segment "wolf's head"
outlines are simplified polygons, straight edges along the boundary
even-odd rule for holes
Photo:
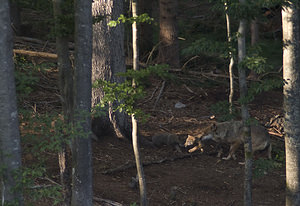
[[[191,135],[188,135],[188,136],[184,145],[186,147],[194,145],[196,140],[196,137]]]

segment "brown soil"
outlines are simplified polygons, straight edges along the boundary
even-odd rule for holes
[[[236,205],[243,205],[244,166],[238,163],[243,161],[243,151],[241,147],[238,153],[238,160],[232,160],[226,161],[216,157],[216,153],[213,144],[206,147],[204,153],[196,152],[191,155],[183,148],[183,155],[169,145],[161,148],[141,147],[142,159],[146,165],[144,169],[147,186],[147,193],[150,206],[163,205]],[[155,99],[143,104],[143,108],[152,115],[147,124],[141,125],[141,133],[147,136],[160,132],[170,132],[178,135],[184,143],[187,134],[195,134],[210,122],[209,116],[214,115],[208,111],[210,105],[216,103],[216,99],[226,98],[226,94],[221,88],[209,89],[204,90],[198,87],[188,87],[195,92],[191,93],[183,86],[168,85],[155,109],[153,107]],[[94,148],[94,196],[115,201],[128,205],[139,202],[139,189],[129,187],[132,178],[136,176],[132,146],[126,141],[119,140],[114,137],[103,137],[93,143]],[[270,170],[263,175],[253,179],[253,205],[283,205],[285,201],[285,177],[284,166],[283,168]],[[264,124],[273,116],[280,113],[281,99],[281,92],[270,92],[259,96],[251,105],[251,115]],[[283,140],[273,136],[272,141],[275,151],[283,148]],[[185,108],[175,109],[174,104],[179,101],[187,105]],[[160,85],[157,81],[149,91],[150,95],[155,87]],[[106,174],[102,173],[119,168],[116,172]],[[161,159],[163,163],[156,163]],[[119,169],[123,167],[128,169]]]
[[[148,146],[141,146],[142,160],[145,165],[144,169],[147,186],[147,194],[150,206],[178,205],[195,206],[193,205],[236,206],[243,205],[244,166],[238,163],[243,161],[243,147],[239,149],[237,153],[238,159],[226,161],[216,157],[215,143],[210,145],[206,145],[202,154],[199,150],[189,155],[186,148],[182,148],[182,154],[170,145],[159,148],[155,148]],[[206,88],[202,88],[198,86],[184,85],[167,83],[155,109],[153,106],[162,82],[151,79],[152,84],[147,90],[146,102],[140,104],[145,112],[151,114],[146,124],[140,124],[140,133],[149,139],[153,134],[167,132],[179,135],[182,144],[188,134],[197,134],[212,121],[210,117],[214,115],[218,121],[219,116],[210,111],[210,106],[221,100],[227,100],[227,93],[222,86]],[[139,189],[128,186],[136,175],[136,172],[132,146],[128,140],[121,140],[112,136],[105,136],[93,142],[94,189],[95,205],[105,205],[95,199],[100,198],[117,202],[127,205],[139,202]],[[285,176],[284,165],[280,168],[272,169],[253,179],[253,205],[258,206],[273,205],[284,205],[285,199]],[[23,101],[22,106],[29,109],[32,104],[36,112],[60,110],[57,87],[55,86],[57,77],[57,70],[53,68],[47,72],[36,86],[35,93],[27,101]],[[250,105],[251,116],[257,119],[261,124],[265,124],[274,116],[282,113],[282,95],[280,91],[273,91],[259,95]],[[59,182],[59,172],[56,154],[46,153],[52,160],[48,172],[50,177]],[[273,160],[284,148],[284,143],[282,138],[275,136],[271,136],[273,147]],[[187,106],[178,110],[173,106],[179,101]],[[33,159],[24,153],[25,166],[27,160]],[[43,201],[37,205],[52,205]],[[228,145],[224,149],[225,156],[228,149]],[[188,76],[184,78],[194,78],[196,75]],[[259,154],[256,158],[264,156]],[[181,73],[178,78],[183,78]],[[52,90],[47,90],[45,85]],[[218,79],[225,82],[228,80]],[[159,89],[154,93],[155,88]]]

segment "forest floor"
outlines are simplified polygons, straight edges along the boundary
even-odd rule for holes
[[[147,164],[144,168],[146,178],[148,199],[151,206],[162,205],[188,205],[234,206],[243,205],[244,166],[238,163],[244,161],[243,148],[238,151],[238,159],[226,161],[216,157],[216,151],[213,145],[208,145],[201,154],[200,150],[190,155],[184,148],[182,154],[172,147],[168,146],[157,148],[141,147],[142,161]],[[198,87],[189,87],[195,93],[191,93],[183,86],[171,84],[165,88],[164,92],[155,109],[153,109],[154,100],[143,103],[143,108],[151,115],[149,121],[141,126],[141,133],[150,136],[156,133],[168,132],[178,135],[183,143],[188,134],[196,134],[211,121],[208,117],[215,115],[209,112],[209,107],[221,98],[226,98],[226,92],[223,87],[211,89],[202,89]],[[134,165],[134,159],[132,147],[128,142],[109,137],[104,137],[93,143],[94,149],[94,191],[96,196],[120,202],[126,205],[139,201],[138,190],[129,187],[132,177],[136,177],[136,171],[134,167],[127,168],[130,165]],[[264,174],[254,178],[253,183],[253,205],[258,206],[273,205],[284,205],[285,199],[285,172],[284,167],[269,170]],[[260,95],[250,106],[251,116],[259,120],[261,124],[265,124],[274,116],[281,113],[281,92],[270,92]],[[273,136],[271,138],[274,150],[283,150],[283,139]],[[173,106],[179,101],[187,106],[178,110]],[[117,171],[109,174],[103,174],[111,169],[117,169]],[[158,84],[151,87],[149,92],[154,89]],[[119,169],[121,165],[128,169]],[[273,153],[273,158],[277,154]]]
[[[242,146],[237,153],[237,160],[226,161],[216,157],[215,144],[205,146],[203,154],[199,151],[189,154],[184,147],[181,153],[171,146],[164,146],[160,148],[155,148],[147,146],[141,146],[141,152],[147,186],[147,193],[150,206],[167,205],[180,205],[195,206],[206,205],[234,206],[243,205],[244,166],[238,163],[244,160]],[[218,120],[218,115],[211,112],[210,106],[221,100],[227,100],[228,91],[222,86],[203,87],[184,84],[167,83],[155,108],[154,107],[155,102],[162,85],[161,81],[152,78],[151,85],[146,89],[147,95],[144,102],[141,101],[140,105],[146,113],[151,114],[146,124],[140,124],[140,133],[150,140],[152,135],[166,132],[178,135],[183,144],[188,134],[197,134],[212,121]],[[112,136],[106,136],[93,141],[93,168],[95,205],[104,205],[96,202],[98,197],[128,205],[139,202],[139,189],[128,186],[136,175],[134,156],[131,143],[126,140],[122,140]],[[273,205],[284,205],[285,199],[285,173],[284,165],[280,168],[269,169],[253,179],[253,205],[258,206]],[[34,106],[36,112],[54,111],[60,109],[57,86],[57,71],[55,67],[42,75],[39,82],[35,87],[35,91],[28,100],[23,102],[23,107]],[[250,104],[250,112],[252,117],[257,119],[263,125],[269,122],[272,117],[282,113],[282,96],[281,91],[271,91],[260,95]],[[273,147],[273,160],[285,149],[283,139],[277,136],[271,136]],[[49,176],[54,178],[59,183],[56,154],[51,154],[49,165]],[[179,75],[186,83],[193,80],[195,75]],[[179,102],[183,103],[186,107],[177,109],[174,105]],[[228,144],[225,148],[225,156],[229,146]],[[28,162],[25,154],[24,163]],[[222,78],[218,81],[228,81]],[[214,115],[214,120],[209,119]],[[50,205],[48,203],[39,205]],[[254,168],[255,171],[260,168]]]
[[[179,206],[238,206],[243,205],[244,166],[238,163],[244,160],[242,146],[237,152],[237,160],[226,161],[216,157],[215,144],[205,146],[203,154],[199,151],[189,154],[184,147],[181,153],[171,146],[166,146],[159,148],[155,148],[147,146],[141,146],[142,161],[145,165],[144,169],[146,180],[149,206],[162,206],[166,205]],[[211,71],[216,71],[217,65],[203,55],[192,65],[194,73],[189,73],[188,68],[183,72],[178,72],[179,81],[175,83],[167,82],[162,94],[154,108],[155,102],[163,82],[152,78],[146,90],[147,95],[140,105],[146,113],[151,115],[146,124],[140,124],[140,133],[150,140],[152,135],[166,132],[178,135],[183,144],[188,134],[197,134],[212,121],[218,120],[219,116],[211,111],[211,105],[228,99],[228,79],[224,78],[227,74],[216,75]],[[106,136],[93,141],[93,172],[95,205],[104,205],[104,203],[99,203],[98,198],[114,201],[129,206],[139,202],[139,189],[128,186],[136,175],[134,156],[131,143],[126,140],[121,140],[112,136]],[[278,167],[262,172],[253,179],[253,206],[277,206],[285,204],[285,168],[283,164],[282,167]],[[39,81],[34,87],[34,91],[29,97],[22,100],[21,104],[23,108],[32,109],[36,112],[46,112],[57,111],[61,109],[57,82],[58,70],[54,67],[40,75]],[[250,104],[250,114],[263,125],[267,124],[271,118],[282,114],[282,92],[277,90],[263,93],[259,95]],[[271,141],[273,146],[272,159],[280,158],[284,149],[283,137],[271,136]],[[56,154],[49,154],[51,161],[48,166],[49,176],[59,183],[57,159]],[[25,39],[21,39],[14,44],[16,48],[33,50],[32,47],[23,47]],[[33,158],[24,154],[23,158],[25,166]],[[184,108],[175,108],[175,104],[179,102],[184,103]],[[206,7],[201,7],[204,11],[195,11],[195,14],[206,14]],[[263,167],[255,165],[254,172]],[[186,30],[186,33],[195,33],[200,32]],[[228,151],[229,145],[226,146],[224,157]],[[31,59],[34,65],[41,63]],[[50,204],[41,202],[38,206]],[[215,115],[215,119],[209,119]],[[211,86],[206,85],[207,81]],[[273,128],[269,128],[271,132]]]

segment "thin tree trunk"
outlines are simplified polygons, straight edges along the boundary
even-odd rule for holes
[[[139,49],[141,57],[142,57],[147,54],[149,54],[153,47],[153,28],[152,24],[146,23],[141,23],[139,27],[140,35],[141,38],[139,38]],[[139,1],[139,8],[140,14],[147,13],[150,17],[152,14],[152,9],[153,1],[151,0],[143,0]]]
[[[74,108],[75,112],[74,121],[74,125],[78,132],[76,137],[72,139],[72,158],[73,162],[72,175],[72,197],[71,206],[93,206],[92,175],[92,159],[91,136],[90,132],[91,130],[91,121],[90,117],[91,107],[91,84],[92,62],[92,17],[91,8],[92,0],[76,0],[75,3],[75,78],[74,85],[75,97]]]
[[[135,158],[137,171],[138,178],[139,182],[140,196],[140,205],[143,206],[147,206],[146,184],[145,179],[142,163],[140,157],[139,145],[138,136],[138,122],[134,114],[131,115],[132,121],[132,141]],[[139,70],[139,60],[138,41],[138,37],[137,22],[133,22],[132,27],[132,31],[133,51],[133,70],[135,71]],[[133,17],[137,17],[137,0],[132,0],[132,15]],[[136,85],[134,78],[132,86],[135,87]]]
[[[256,44],[259,40],[259,29],[257,19],[255,19],[251,21],[251,44],[252,46]]]
[[[123,83],[126,78],[116,75],[118,73],[126,72],[124,45],[124,25],[120,24],[115,27],[109,27],[107,24],[112,20],[117,20],[120,15],[123,14],[123,1],[109,0],[93,0],[92,11],[94,17],[104,16],[102,20],[93,24],[93,56],[92,63],[93,67],[92,82],[99,79],[119,83]],[[117,103],[113,103],[109,105],[109,111],[106,115],[93,119],[93,132],[98,136],[115,134],[119,138],[130,137],[130,126],[128,122],[129,117],[123,112],[114,112],[112,106]],[[96,106],[104,96],[104,92],[98,88],[94,88],[92,94],[92,107]]]
[[[160,39],[159,52],[159,56],[158,58],[160,63],[166,63],[174,67],[179,67],[180,63],[179,58],[179,46],[178,37],[177,18],[177,14],[178,0],[159,0],[160,17]]]
[[[259,39],[259,29],[257,19],[255,19],[251,21],[251,45],[253,46],[258,43]],[[257,73],[253,70],[251,70],[249,75],[248,78],[255,79],[257,79]]]
[[[21,152],[20,137],[18,115],[14,74],[13,51],[13,37],[10,23],[9,0],[3,0],[0,4],[0,46],[1,44],[0,53],[0,126],[0,159],[1,177],[2,205],[24,205],[21,185]]]
[[[282,14],[283,40],[283,69],[284,89],[283,87],[284,100],[285,126],[284,124],[285,134],[286,164],[286,206],[293,206],[300,205],[300,133],[299,117],[300,109],[300,73],[299,57],[300,59],[299,50],[299,17],[298,12],[294,3],[290,2],[292,6],[283,7]]]
[[[234,89],[234,85],[233,70],[234,60],[233,55],[231,50],[232,48],[231,32],[230,25],[230,20],[228,12],[228,2],[226,2],[224,3],[225,9],[226,24],[227,28],[227,35],[228,43],[230,48],[229,53],[230,61],[229,68],[230,86],[229,103],[230,107],[229,108],[230,115],[232,112],[233,103]]]
[[[60,27],[58,19],[62,17],[63,13],[62,8],[63,3],[65,3],[65,0],[53,0],[53,10],[55,19],[56,35],[56,50],[58,57],[59,81],[59,85],[62,102],[62,105],[64,117],[64,123],[68,125],[72,122],[73,104],[73,73],[69,56],[68,38],[63,34],[58,34],[59,27]],[[59,163],[60,171],[60,179],[63,191],[64,201],[64,205],[70,205],[71,201],[71,178],[70,165],[68,151],[68,147],[65,140],[66,136],[62,136],[62,142],[61,149],[58,154]]]
[[[244,206],[252,206],[252,164],[253,166],[252,157],[252,146],[251,139],[250,126],[248,121],[249,119],[249,115],[247,103],[243,101],[241,108],[241,113],[244,126],[243,127],[243,132],[245,143],[244,142],[245,154],[245,165],[244,188]],[[241,18],[238,31],[239,35],[238,40],[238,51],[239,73],[239,78],[240,98],[242,99],[246,97],[247,95],[246,71],[246,68],[242,68],[240,64],[246,56],[246,44],[245,40],[246,30],[246,20]],[[245,3],[245,0],[240,0],[241,4]]]

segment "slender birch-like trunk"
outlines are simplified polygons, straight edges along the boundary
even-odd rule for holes
[[[228,43],[230,48],[229,53],[230,60],[229,67],[230,87],[229,102],[230,106],[229,109],[230,115],[232,112],[233,103],[234,89],[234,85],[233,70],[234,60],[233,55],[231,50],[232,48],[231,30],[230,27],[230,18],[228,12],[228,4],[227,0],[224,4],[225,10],[226,23],[227,29],[227,35]]]
[[[143,169],[142,162],[140,158],[140,154],[138,136],[138,122],[134,114],[131,115],[132,121],[132,141],[135,158],[139,184],[140,194],[140,205],[142,206],[146,206],[148,205],[147,201],[146,186],[145,178]],[[135,71],[139,70],[139,61],[138,40],[138,36],[137,23],[135,20],[132,25],[132,29],[133,57],[133,70]],[[137,0],[132,0],[132,15],[133,17],[137,17]],[[136,85],[134,78],[133,81],[132,86],[135,87]]]

